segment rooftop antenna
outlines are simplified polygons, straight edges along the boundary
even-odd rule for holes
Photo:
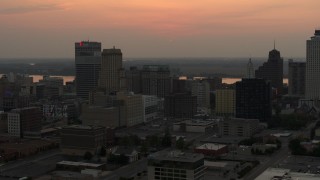
[[[274,50],[275,48],[275,39],[274,41]]]

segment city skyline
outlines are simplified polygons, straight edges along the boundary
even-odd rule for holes
[[[251,57],[267,57],[267,51],[272,49],[274,39],[276,43],[276,48],[280,50],[284,57],[306,57],[305,40],[309,38],[314,29],[318,28],[319,24],[315,24],[314,17],[318,17],[320,13],[316,10],[320,2],[315,0],[294,0],[289,2],[260,0],[254,2],[246,0],[236,2],[230,1],[221,1],[205,0],[200,3],[194,0],[186,1],[176,0],[172,1],[164,0],[153,2],[144,0],[115,2],[98,0],[93,3],[82,1],[76,1],[48,0],[44,1],[34,0],[27,0],[22,3],[18,0],[4,0],[0,9],[0,22],[3,26],[1,30],[2,42],[0,46],[0,58],[56,58],[65,57],[70,58],[74,57],[74,51],[70,46],[75,42],[86,40],[98,41],[102,43],[104,48],[110,48],[114,45],[122,49],[127,57]]]

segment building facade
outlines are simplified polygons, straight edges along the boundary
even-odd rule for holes
[[[166,117],[179,118],[192,118],[197,112],[197,97],[188,93],[180,93],[178,94],[173,94],[165,97],[164,106],[164,113]]]
[[[60,147],[61,149],[63,154],[70,155],[78,156],[82,156],[87,152],[89,152],[93,154],[96,154],[101,147],[106,147],[107,143],[106,136],[106,127],[94,126],[73,125],[65,127],[60,130],[61,142]]]
[[[194,80],[192,83],[192,91],[191,89],[192,95],[193,95],[197,97],[197,106],[200,108],[205,108],[210,109],[210,86],[208,82],[204,80]]]
[[[204,162],[204,157],[202,154],[190,153],[186,153],[179,151],[171,151],[165,150],[153,154],[149,156],[148,163],[148,179],[165,179],[188,180],[204,180],[204,169],[205,171]]]
[[[235,94],[235,90],[233,89],[217,89],[215,93],[215,111],[216,115],[221,116],[234,116],[235,114],[235,101],[236,99]]]
[[[259,124],[259,120],[257,119],[253,119],[235,118],[228,118],[223,121],[222,120],[221,130],[222,136],[231,136],[246,137],[250,137],[256,133],[258,129]]]
[[[307,40],[306,65],[306,93],[305,97],[308,99],[315,99],[319,100],[320,98],[320,47],[320,30],[315,30],[314,36],[312,36],[310,40]]]
[[[99,79],[99,87],[104,88],[105,88],[107,92],[119,91],[120,89],[120,79],[122,67],[122,54],[121,49],[117,49],[114,47],[111,49],[104,49],[102,53],[101,69]]]
[[[305,88],[306,88],[305,84],[306,80],[306,63],[304,62],[293,62],[293,60],[291,58],[289,61],[289,68],[288,79],[289,87],[288,92],[290,96],[293,96],[304,97],[305,93]]]
[[[142,97],[143,99],[143,108],[144,112],[143,115],[144,122],[147,122],[152,121],[158,119],[160,115],[160,111],[161,99],[156,96],[143,95]]]
[[[40,134],[42,117],[42,114],[39,108],[35,107],[30,107],[26,108],[14,109],[9,112],[8,113],[7,118],[8,116],[8,131],[9,135],[21,138],[28,136],[32,134]]]
[[[80,41],[82,42],[76,42],[75,45],[75,71],[76,91],[77,97],[85,99],[88,99],[89,93],[92,90],[98,86],[99,72],[100,72],[101,64],[101,44],[102,43],[98,42]]]
[[[271,118],[272,113],[271,94],[272,96],[271,90],[271,86],[270,82],[267,82],[263,79],[242,79],[242,81],[236,83],[236,117],[239,118],[254,119],[258,119],[262,121],[266,121]]]
[[[280,51],[279,51],[274,48],[274,49],[269,52],[269,54],[268,61],[266,62],[255,71],[255,77],[257,78],[261,78],[270,81],[271,85],[271,87],[276,89],[277,94],[282,94],[283,84],[283,59],[280,54]]]
[[[162,98],[170,94],[171,88],[171,82],[169,66],[165,65],[144,65],[142,70],[141,73],[142,93],[142,94],[147,95],[155,95]]]

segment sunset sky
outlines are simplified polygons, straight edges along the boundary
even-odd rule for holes
[[[122,49],[125,57],[262,57],[266,57],[269,50],[273,48],[273,41],[276,40],[276,48],[281,51],[281,55],[285,57],[305,57],[305,41],[313,35],[315,28],[320,27],[320,0],[117,0],[0,0],[0,58],[41,57],[55,58],[60,57],[74,57],[74,42],[84,40],[99,41],[103,43],[103,48],[109,48],[114,45]]]

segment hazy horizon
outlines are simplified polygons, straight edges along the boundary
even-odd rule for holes
[[[0,10],[1,35],[0,52],[0,58],[72,58],[74,54],[74,43],[83,40],[97,41],[102,42],[102,48],[110,48],[114,46],[121,48],[125,57],[135,58],[158,57],[168,57],[172,58],[191,57],[267,57],[268,51],[272,50],[274,41],[276,41],[276,49],[280,50],[282,57],[305,57],[306,41],[313,35],[314,31],[320,24],[314,20],[320,16],[320,0],[293,0],[289,1],[267,0],[252,1],[248,0],[235,1],[229,0],[222,1],[206,0],[199,1],[195,0],[184,1],[180,0],[158,0],[154,1],[142,0],[125,0],[121,1],[99,0],[92,1],[78,0],[23,0],[2,0]]]

